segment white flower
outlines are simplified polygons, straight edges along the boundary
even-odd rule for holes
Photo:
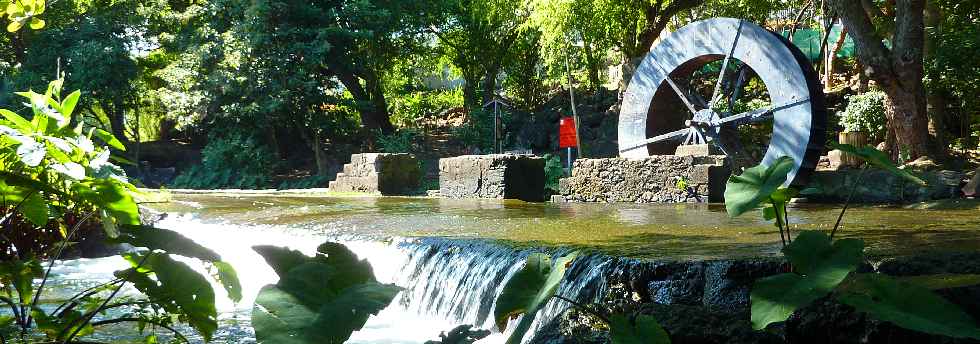
[[[81,149],[85,153],[90,153],[94,152],[95,147],[93,142],[87,137],[83,135],[78,135],[74,141],[75,145]]]

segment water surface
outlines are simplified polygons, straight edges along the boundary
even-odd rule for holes
[[[778,254],[780,238],[776,227],[753,212],[734,219],[729,218],[723,205],[686,204],[564,204],[490,200],[456,200],[424,198],[355,197],[337,198],[304,197],[177,195],[172,202],[152,206],[157,210],[175,213],[193,213],[204,222],[274,226],[333,235],[349,235],[379,239],[394,237],[445,237],[490,239],[520,246],[568,246],[598,250],[612,255],[660,259],[710,259],[773,255]],[[864,238],[872,254],[888,256],[939,249],[946,250],[980,250],[980,210],[974,202],[950,209],[931,209],[873,206],[852,207],[844,218],[841,236]],[[829,230],[837,219],[839,208],[826,205],[799,205],[790,209],[791,230]]]

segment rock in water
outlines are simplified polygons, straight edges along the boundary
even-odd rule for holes
[[[962,190],[965,196],[970,197],[977,197],[980,193],[980,167],[974,173],[970,181],[964,186]]]

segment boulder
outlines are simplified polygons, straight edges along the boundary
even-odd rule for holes
[[[966,197],[977,197],[980,193],[980,167],[974,172],[973,176],[967,184],[962,188],[962,191]]]

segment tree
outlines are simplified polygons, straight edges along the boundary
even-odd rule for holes
[[[622,69],[622,79],[620,83],[620,92],[625,91],[636,69],[655,41],[667,27],[673,17],[683,11],[691,9],[705,2],[704,0],[597,0],[593,2],[595,13],[601,13],[599,24],[602,28],[607,38],[613,42],[621,57]]]
[[[564,76],[566,59],[570,59],[573,65],[575,61],[574,56],[582,56],[590,87],[596,92],[602,84],[601,70],[604,65],[606,54],[616,43],[605,34],[602,17],[606,15],[589,0],[533,0],[531,4],[532,12],[530,25],[541,32],[541,51],[544,61],[554,76]]]
[[[925,34],[924,13],[926,0],[894,0],[894,19],[870,0],[855,1],[851,0],[828,0],[833,13],[840,17],[855,43],[855,52],[864,69],[864,73],[878,84],[888,96],[888,140],[892,154],[897,156],[901,152],[907,152],[912,159],[925,156],[937,156],[938,151],[930,139],[928,131],[927,103],[924,85],[924,48]],[[886,39],[890,42],[890,47],[885,44]]]
[[[464,106],[469,110],[477,109],[485,102],[489,102],[497,87],[497,79],[513,44],[520,34],[522,26],[527,17],[527,9],[521,1],[505,0],[443,0],[434,9],[433,21],[430,26],[430,32],[436,36],[445,53],[462,75],[465,82],[464,89]],[[478,90],[482,88],[482,97],[478,95]],[[478,99],[484,102],[477,103]]]

